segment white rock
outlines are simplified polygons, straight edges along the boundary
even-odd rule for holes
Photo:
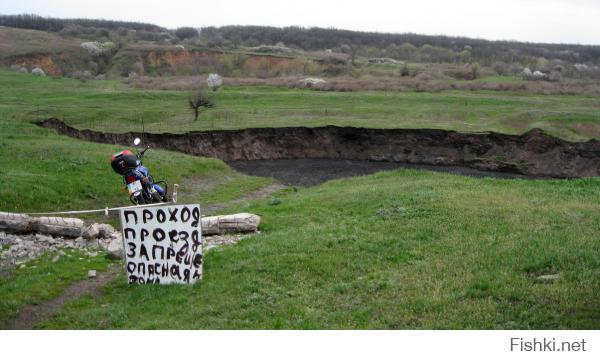
[[[37,243],[45,244],[49,244],[54,243],[54,239],[53,237],[41,234],[35,234],[35,239]]]
[[[89,240],[97,238],[100,234],[99,226],[100,224],[95,223],[85,228],[85,229],[82,233],[82,237]]]
[[[86,239],[82,238],[84,237],[79,237],[74,240],[74,242],[75,248],[80,249],[82,249],[86,247],[87,243]]]
[[[116,259],[124,259],[124,252],[123,243],[122,239],[121,234],[115,233],[114,236],[109,239],[103,239],[99,241],[99,244],[102,249],[108,253],[109,258]]]
[[[112,234],[117,232],[111,225],[107,224],[96,224],[98,225],[99,237],[106,238],[110,237]]]
[[[88,273],[88,278],[95,278],[97,274],[96,270],[89,270]]]
[[[368,59],[369,64],[370,63],[377,64],[402,64],[402,62],[392,58],[372,58]]]
[[[304,87],[310,87],[326,83],[326,82],[324,79],[320,78],[308,77],[310,78],[306,78],[299,81],[299,84]]]
[[[550,283],[558,280],[562,277],[561,276],[560,274],[548,274],[546,275],[542,275],[537,277],[536,280],[540,282]]]
[[[33,70],[32,68],[31,74],[38,76],[40,76],[45,77],[46,75],[44,71],[40,68],[34,68]]]

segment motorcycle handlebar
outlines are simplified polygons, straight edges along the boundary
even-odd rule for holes
[[[145,149],[140,152],[139,156],[140,160],[144,155],[145,152],[151,148],[148,145]]]

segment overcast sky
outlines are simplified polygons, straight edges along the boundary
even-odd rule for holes
[[[342,0],[338,1],[322,0],[298,0],[294,1],[272,0],[213,0],[209,1],[159,0],[130,1],[125,0],[80,1],[58,0],[0,0],[0,14],[34,13],[42,16],[98,18],[147,22],[170,28],[185,26],[199,27],[228,25],[313,26],[355,30],[403,33],[408,32],[423,34],[476,37],[493,40],[512,40],[557,43],[575,43],[600,45],[600,0],[505,0],[501,1],[477,0],[394,0]]]

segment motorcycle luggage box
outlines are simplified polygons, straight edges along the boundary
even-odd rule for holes
[[[111,157],[111,165],[114,171],[119,174],[122,175],[128,170],[137,168],[137,158],[132,152],[128,150],[123,151],[115,154]]]

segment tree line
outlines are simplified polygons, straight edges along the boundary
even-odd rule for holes
[[[527,62],[528,58],[536,58],[557,59],[573,63],[600,63],[600,46],[561,44],[530,43],[511,41],[493,41],[461,37],[420,35],[412,33],[399,34],[342,30],[331,28],[305,28],[294,26],[281,28],[264,26],[225,26],[221,27],[206,27],[201,29],[201,37],[211,46],[257,46],[263,44],[271,44],[282,43],[289,47],[294,47],[305,50],[318,50],[331,49],[356,51],[360,55],[369,56],[386,55],[411,61],[413,57],[428,57],[430,61],[448,62],[469,61],[473,60],[488,64],[494,61],[519,62]]]
[[[509,41],[493,41],[461,37],[421,35],[412,33],[403,34],[355,31],[330,28],[306,28],[294,26],[280,28],[267,26],[229,26],[200,28],[199,32],[194,28],[185,27],[174,30],[169,30],[156,25],[146,23],[95,19],[64,19],[44,17],[30,14],[21,15],[0,15],[0,26],[5,26],[55,32],[68,36],[95,37],[109,38],[109,32],[116,32],[121,36],[128,34],[131,39],[154,41],[190,40],[196,39],[201,45],[218,48],[233,49],[243,46],[248,47],[279,44],[292,48],[308,51],[320,51],[328,49],[349,54],[353,59],[356,55],[371,57],[387,57],[405,61],[451,63],[468,63],[477,62],[489,66],[499,61],[504,63],[537,64],[541,61],[562,62],[573,64],[600,64],[600,46],[567,44],[550,44]]]
[[[85,19],[81,18],[69,19],[64,19],[38,16],[33,14],[22,14],[18,15],[0,15],[0,26],[4,26],[54,32],[58,32],[71,25],[75,25],[83,27],[105,28],[111,30],[123,29],[145,31],[162,32],[167,31],[165,28],[152,24],[137,22],[119,21],[99,19]]]

